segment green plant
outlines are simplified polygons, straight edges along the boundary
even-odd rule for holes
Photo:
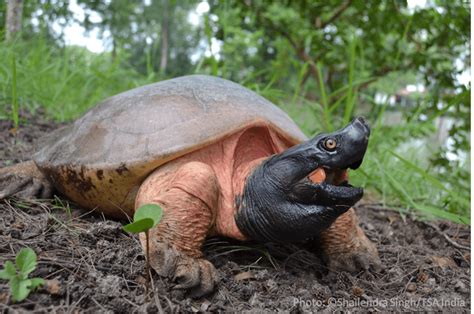
[[[68,221],[71,222],[72,220],[72,212],[70,206],[68,202],[63,202],[60,198],[55,195],[53,200],[52,201],[53,208],[56,209],[64,210],[66,213],[68,217]]]
[[[26,247],[21,249],[19,253],[16,257],[15,265],[10,261],[5,261],[4,269],[0,270],[0,279],[9,280],[9,286],[12,296],[14,302],[18,302],[24,300],[29,294],[33,290],[44,284],[44,279],[40,278],[28,278],[28,275],[35,270],[37,263],[37,257],[35,252],[30,248]]]
[[[17,121],[19,105],[24,110],[28,110],[34,114],[39,109],[58,121],[67,121],[75,118],[94,105],[108,97],[123,91],[155,81],[155,77],[148,77],[136,71],[119,55],[113,61],[107,53],[99,55],[90,52],[86,49],[79,47],[67,47],[62,48],[40,37],[27,41],[16,41],[10,44],[0,45],[0,56],[5,56],[0,63],[0,118],[12,119],[15,125],[19,123]]]
[[[17,94],[17,85],[16,64],[16,60],[14,54],[12,57],[12,68],[11,66],[12,77],[12,120],[14,124],[14,130],[18,129],[19,123],[19,112]]]
[[[137,234],[138,233],[144,232],[146,237],[146,290],[148,293],[148,286],[150,281],[149,272],[150,267],[149,262],[149,230],[155,226],[159,223],[162,217],[163,212],[161,207],[155,204],[145,204],[137,209],[134,214],[133,222],[124,226],[123,225],[123,229],[128,232]]]

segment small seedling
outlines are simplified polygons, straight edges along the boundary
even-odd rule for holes
[[[0,270],[0,279],[9,280],[9,286],[13,301],[18,302],[24,300],[29,294],[32,291],[45,283],[44,279],[40,278],[28,278],[28,274],[35,270],[37,263],[37,258],[36,254],[32,249],[27,247],[28,248],[22,248],[16,258],[16,266],[10,261],[5,261],[4,269]]]
[[[149,273],[150,266],[149,263],[149,230],[155,226],[159,223],[162,217],[163,212],[161,207],[155,204],[145,204],[136,210],[133,218],[133,222],[122,227],[124,230],[131,233],[139,233],[144,232],[146,237],[146,296],[148,293],[148,288],[150,280]]]

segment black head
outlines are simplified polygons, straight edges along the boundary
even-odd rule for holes
[[[355,119],[348,125],[344,128],[335,132],[328,134],[320,134],[311,139],[308,143],[312,150],[311,154],[311,158],[315,160],[320,166],[330,169],[357,169],[361,164],[366,151],[370,134],[370,129],[363,118],[361,117]]]
[[[366,151],[371,130],[363,118],[356,118],[343,129],[327,134],[320,134],[309,140],[293,147],[282,153],[273,156],[257,167],[247,180],[242,197],[242,201],[236,216],[236,222],[242,232],[252,238],[261,240],[288,241],[302,240],[315,235],[328,227],[339,216],[360,200],[363,195],[362,188],[352,187],[347,180],[347,168],[357,169],[361,164]],[[316,171],[323,174],[317,181],[313,180],[312,174]]]

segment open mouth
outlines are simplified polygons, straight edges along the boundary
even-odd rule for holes
[[[349,168],[354,170],[360,167],[361,163],[362,163],[362,159],[342,168],[333,168],[333,169],[325,167],[319,167],[309,174],[308,179],[312,182],[316,184],[320,184],[320,183],[324,182],[328,184],[337,186],[354,187],[349,184],[348,169]]]

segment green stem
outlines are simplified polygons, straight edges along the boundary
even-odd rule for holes
[[[16,63],[16,59],[14,54],[12,57],[12,66],[11,64],[12,70],[12,118],[14,125],[14,129],[17,130],[19,125],[19,110],[18,106],[17,89],[17,84]]]
[[[330,120],[330,113],[329,106],[327,98],[326,90],[324,85],[321,67],[321,63],[317,63],[317,72],[319,81],[321,97],[321,101],[323,109],[323,118],[325,125],[325,131],[329,132],[332,131],[332,124]]]
[[[149,234],[148,229],[146,232],[145,230],[146,240],[146,278],[145,291],[146,299],[148,299],[148,295],[150,280],[151,280],[150,275],[150,267],[149,260],[150,262],[149,251]]]

